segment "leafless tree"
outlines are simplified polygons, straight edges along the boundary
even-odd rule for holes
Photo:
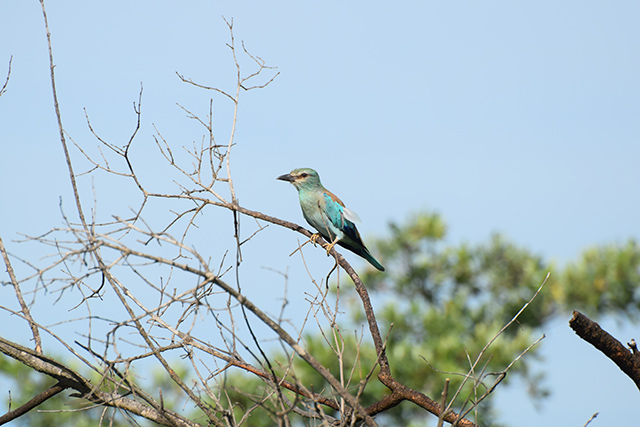
[[[204,129],[201,143],[186,147],[169,140],[156,128],[154,143],[174,184],[158,189],[139,172],[134,154],[142,116],[142,88],[134,107],[135,127],[124,146],[103,139],[86,114],[87,124],[95,138],[94,150],[76,141],[66,132],[58,103],[52,47],[44,4],[41,0],[49,50],[51,83],[61,146],[65,156],[75,203],[74,214],[63,213],[65,226],[25,240],[52,249],[45,265],[15,259],[0,240],[0,249],[20,310],[3,303],[1,310],[24,321],[31,328],[33,349],[0,337],[0,352],[56,380],[55,384],[22,406],[0,417],[0,424],[14,419],[67,388],[88,407],[112,408],[110,414],[125,413],[170,426],[245,426],[256,409],[266,409],[277,425],[291,425],[293,413],[314,425],[377,425],[374,417],[406,401],[434,414],[436,420],[460,426],[477,425],[465,417],[502,381],[511,365],[498,373],[485,373],[480,364],[492,340],[478,356],[470,359],[470,371],[461,374],[474,391],[465,395],[466,387],[450,393],[446,382],[438,402],[394,379],[386,351],[385,335],[379,329],[369,295],[357,272],[340,254],[332,250],[338,269],[345,272],[354,285],[363,307],[377,359],[362,379],[347,369],[341,346],[344,342],[337,323],[339,295],[329,295],[324,280],[315,281],[317,293],[308,297],[308,313],[303,325],[288,325],[282,315],[270,315],[261,304],[247,298],[238,269],[243,261],[242,250],[268,225],[286,228],[310,238],[311,232],[301,226],[240,206],[234,185],[232,163],[240,94],[267,87],[280,73],[235,41],[232,21],[225,21],[230,33],[229,49],[236,68],[236,86],[230,91],[198,83],[178,73],[182,82],[213,93],[206,116],[182,109]],[[80,178],[102,172],[139,191],[139,203],[126,218],[115,214],[110,222],[97,222],[95,207],[88,209],[77,184]],[[203,214],[215,215],[212,211],[229,212],[235,240],[218,260],[209,259],[190,244]],[[164,401],[162,388],[153,391],[136,376],[136,367],[145,364],[160,368],[195,411],[182,411]],[[335,351],[334,366],[338,366],[338,376],[304,347],[303,330],[315,324]],[[232,113],[228,140],[219,141],[213,118],[213,97],[220,97],[230,104]],[[323,378],[329,388],[319,391],[299,379],[293,361],[298,357]],[[36,300],[45,300],[50,310],[60,310],[60,324],[44,326],[32,310]],[[374,378],[389,388],[375,403],[365,406],[359,397]],[[229,371],[243,372],[261,382],[261,388],[241,389],[242,383],[230,383]],[[46,354],[42,335],[66,349],[68,359],[56,359]],[[82,337],[73,341],[56,332],[59,325],[73,325]],[[160,205],[173,214],[160,225],[148,220]],[[254,404],[237,411],[231,392],[244,393]],[[276,357],[264,344],[268,338],[280,343],[282,357]],[[33,270],[19,279],[12,266],[18,260]],[[246,236],[240,232],[240,224],[249,219],[251,232]],[[75,170],[79,159],[89,166],[80,173]],[[241,56],[251,64],[251,72],[245,73]],[[183,370],[174,363],[179,358],[189,367]],[[70,366],[80,361],[84,368]],[[482,383],[491,376],[491,385]]]

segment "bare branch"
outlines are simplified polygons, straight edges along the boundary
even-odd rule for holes
[[[290,426],[290,414],[298,414],[320,425],[377,425],[373,417],[407,400],[435,415],[439,422],[469,427],[476,425],[464,417],[495,389],[512,366],[531,346],[500,373],[487,373],[486,350],[532,301],[535,295],[485,347],[475,359],[468,354],[469,372],[462,374],[462,384],[473,389],[457,414],[451,408],[461,389],[450,399],[447,381],[438,401],[398,381],[387,355],[388,336],[381,335],[370,296],[359,275],[336,249],[329,251],[336,261],[335,266],[318,280],[308,274],[317,291],[305,294],[309,307],[301,327],[285,318],[286,297],[278,314],[272,315],[243,292],[246,285],[240,278],[242,253],[256,234],[273,224],[311,237],[311,232],[301,226],[240,206],[230,166],[239,116],[240,93],[269,86],[279,74],[260,57],[250,53],[243,42],[236,44],[232,20],[227,22],[236,79],[232,88],[203,85],[176,73],[183,82],[230,100],[229,139],[216,144],[211,97],[207,116],[178,104],[190,121],[195,120],[202,134],[187,142],[173,143],[154,125],[153,137],[168,172],[169,191],[155,182],[146,182],[136,173],[142,170],[133,144],[141,128],[142,85],[134,109],[136,124],[125,145],[102,138],[85,110],[86,124],[94,137],[97,151],[77,142],[64,130],[56,92],[53,56],[44,0],[40,0],[47,34],[51,80],[58,127],[80,220],[77,224],[63,216],[66,226],[26,240],[50,247],[52,252],[44,267],[29,265],[29,276],[21,280],[9,273],[22,310],[16,314],[33,328],[37,352],[25,352],[4,339],[1,351],[58,380],[59,387],[75,389],[74,396],[96,405],[113,408],[167,425],[197,425],[165,407],[169,390],[197,407],[199,417],[214,426],[241,425],[259,408],[281,426]],[[77,181],[97,170],[124,178],[136,192],[136,204],[124,216],[110,211],[109,221],[98,223],[95,206],[91,218],[84,216]],[[40,355],[38,330],[53,334],[50,328],[82,321],[81,341],[71,345],[54,335],[69,353],[79,358],[99,377],[90,381],[63,364]],[[232,222],[235,256],[228,258],[230,247],[215,248],[224,254],[215,260],[194,248],[192,234],[201,228],[200,215],[222,208]],[[345,271],[353,282],[368,323],[368,332],[355,333],[355,360],[349,360],[351,338],[339,328],[340,281]],[[20,285],[33,280],[31,295],[54,294],[58,303],[74,299],[67,306],[80,315],[44,329],[31,318]],[[168,389],[158,391],[159,402],[136,383],[133,366],[141,362],[162,368],[165,376],[171,379]],[[321,363],[302,338],[311,316],[333,354],[331,363]],[[320,391],[301,380],[294,361],[300,358],[323,379]],[[376,371],[378,380],[390,391],[365,408],[361,401]],[[230,372],[238,372],[260,383],[258,392],[227,384]],[[90,164],[84,174],[74,174],[67,139]],[[146,214],[159,201],[171,216],[159,224]],[[375,361],[360,360],[367,349],[365,335],[372,336]],[[269,353],[264,343],[275,337],[285,355]],[[338,279],[338,294],[327,299],[329,277]],[[189,373],[184,375],[171,360],[177,352]],[[103,314],[102,298],[115,306],[114,314]],[[32,400],[40,403],[57,389],[53,388]],[[246,397],[240,414],[235,391]],[[0,250],[10,271],[9,258],[0,239]],[[491,375],[492,386],[482,383]],[[226,276],[233,270],[235,283]],[[250,72],[240,65],[248,61]],[[38,406],[32,402],[21,410]]]
[[[0,416],[0,425],[5,424],[23,415],[32,409],[38,406],[47,400],[53,397],[67,388],[59,382],[40,393],[26,403],[22,405],[18,408]]]
[[[15,294],[21,307],[21,311],[28,323],[32,331],[35,347],[35,351],[38,353],[42,353],[42,345],[40,335],[37,324],[34,321],[31,315],[29,308],[25,302],[22,293],[19,283],[16,277],[7,252],[1,237],[0,238],[0,253],[1,253],[12,284],[13,285]]]
[[[597,412],[593,414],[590,418],[585,424],[583,427],[586,427],[600,414]]]
[[[44,21],[48,46],[50,71],[51,84],[54,103],[54,107],[59,130],[59,134],[66,161],[74,196],[79,217],[85,229],[87,229],[87,225],[82,208],[74,172],[65,137],[65,132],[63,127],[61,114],[58,101],[55,76],[53,55],[51,43],[51,36],[44,4],[44,0],[40,0]]]
[[[0,352],[28,366],[57,380],[60,387],[75,389],[78,393],[75,397],[81,397],[106,406],[110,406],[126,410],[132,413],[143,417],[162,425],[196,427],[196,424],[166,409],[159,411],[134,400],[126,398],[116,393],[107,393],[92,389],[90,382],[71,369],[57,361],[0,337]],[[44,397],[52,397],[44,394],[40,399],[44,401]],[[59,392],[56,387],[49,392]]]
[[[11,56],[9,60],[8,67],[7,76],[4,84],[0,90],[0,96],[1,96],[5,93],[6,93],[10,77],[11,73],[11,71],[13,56]]]
[[[569,323],[571,327],[579,337],[588,342],[603,353],[621,369],[636,385],[640,390],[640,359],[634,356],[623,344],[600,327],[598,323],[594,322],[580,312],[574,311],[573,316]]]

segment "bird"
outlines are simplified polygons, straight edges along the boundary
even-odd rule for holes
[[[385,271],[384,267],[375,259],[366,247],[354,223],[360,221],[358,215],[346,207],[338,197],[324,187],[317,172],[310,168],[297,168],[286,174],[279,176],[277,180],[287,181],[293,185],[298,192],[300,204],[304,218],[318,233],[313,234],[310,239],[313,244],[321,235],[328,243],[326,249],[328,254],[333,247],[337,244],[360,256],[369,262],[372,266],[381,271]]]

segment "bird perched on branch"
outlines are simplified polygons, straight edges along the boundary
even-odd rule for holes
[[[311,237],[310,241],[314,244],[320,235],[329,243],[326,248],[328,254],[336,243],[362,257],[378,270],[385,271],[384,267],[374,258],[364,244],[354,223],[360,221],[359,217],[352,211],[345,207],[343,201],[322,186],[318,173],[314,170],[309,168],[298,168],[276,179],[290,182],[297,189],[300,203],[304,218],[318,232]]]

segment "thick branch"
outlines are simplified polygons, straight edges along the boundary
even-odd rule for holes
[[[32,409],[38,406],[50,398],[53,397],[67,388],[59,382],[40,393],[26,403],[22,405],[18,408],[5,414],[0,417],[0,425],[5,424],[23,415]]]
[[[623,344],[600,327],[598,323],[594,322],[580,312],[574,311],[572,319],[569,322],[570,327],[574,330],[579,337],[588,342],[603,353],[617,365],[625,374],[631,378],[640,390],[640,360],[634,356],[630,350],[626,348]]]
[[[377,403],[366,408],[368,414],[373,415],[397,405],[403,400],[409,400],[437,416],[442,414],[443,409],[437,402],[425,395],[402,384],[392,376],[388,359],[386,355],[386,349],[376,320],[374,311],[367,291],[358,274],[342,255],[332,249],[331,253],[336,256],[338,263],[352,279],[363,304],[370,331],[378,356],[378,362],[380,366],[379,380],[392,391],[392,396],[387,396]],[[299,232],[310,238],[312,233],[299,225],[243,208],[236,206],[226,205],[229,209],[234,209],[246,215],[265,220]],[[464,427],[471,427],[476,425],[472,422],[462,418],[451,410],[445,414],[444,420],[451,423],[457,420],[457,425]]]

